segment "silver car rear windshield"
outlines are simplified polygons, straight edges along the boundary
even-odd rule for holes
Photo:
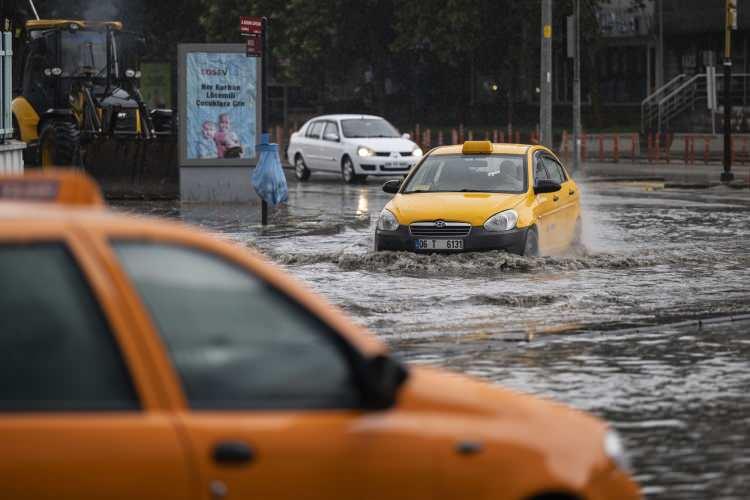
[[[382,119],[373,119],[364,118],[360,119],[345,119],[341,121],[343,135],[348,138],[376,138],[380,137],[391,138],[395,138],[399,137],[398,131],[389,123]]]
[[[436,155],[427,157],[418,167],[415,173],[411,176],[403,190],[403,194],[422,192],[477,192],[500,193],[524,193],[527,189],[527,176],[525,155],[516,155],[494,154],[490,155]]]

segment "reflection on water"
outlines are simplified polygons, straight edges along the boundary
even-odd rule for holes
[[[420,255],[396,252],[372,253],[372,233],[378,214],[389,198],[375,183],[362,186],[343,186],[336,180],[321,179],[311,183],[290,185],[290,206],[272,213],[270,227],[260,228],[258,209],[241,206],[184,206],[165,204],[122,204],[122,209],[182,219],[263,252],[392,345],[395,351],[411,361],[435,363],[572,404],[612,420],[631,445],[637,477],[652,498],[746,498],[750,480],[750,335],[750,320],[696,324],[699,319],[750,314],[750,198],[748,191],[723,188],[686,192],[617,185],[584,187],[584,239],[588,250],[575,255],[525,258],[498,252],[450,255]]]

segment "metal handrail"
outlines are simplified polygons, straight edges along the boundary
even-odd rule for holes
[[[704,73],[700,74],[697,74],[681,84],[679,86],[659,100],[657,104],[657,130],[661,132],[664,119],[664,114],[665,102],[669,103],[669,100],[676,96],[678,96],[687,88],[692,86],[701,78],[705,79],[706,75]]]
[[[652,123],[654,116],[653,104],[650,102],[666,92],[687,76],[684,74],[679,74],[670,80],[644,99],[641,103],[641,114],[642,120],[641,127],[641,131],[645,133],[646,123]]]
[[[687,74],[680,74],[670,80],[664,85],[655,91],[644,99],[641,104],[643,106],[655,98],[659,95],[665,92],[668,88],[672,86],[679,80],[683,78],[686,78]]]
[[[653,124],[656,117],[657,128],[660,132],[663,126],[667,124],[672,118],[690,106],[694,106],[697,101],[707,97],[706,73],[699,73],[686,80],[684,74],[676,76],[665,85],[642,101],[641,111],[642,115],[642,132],[646,132],[646,126]],[[737,73],[732,75],[733,81],[745,78],[750,78],[750,73]],[[723,78],[724,74],[717,74],[716,79]],[[652,102],[657,96],[661,96],[657,102]]]

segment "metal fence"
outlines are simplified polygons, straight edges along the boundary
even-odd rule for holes
[[[11,110],[12,90],[12,74],[13,40],[11,32],[2,32],[0,39],[0,133],[0,142],[4,143],[13,137],[12,114]]]

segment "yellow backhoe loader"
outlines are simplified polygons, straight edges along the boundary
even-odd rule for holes
[[[42,20],[26,21],[20,52],[20,85],[12,104],[14,127],[17,138],[27,143],[26,163],[31,165],[50,166],[83,166],[97,177],[130,178],[149,176],[147,164],[157,165],[150,178],[174,176],[175,131],[172,110],[162,109],[148,110],[139,91],[140,59],[146,44],[141,36],[123,30],[122,24],[116,21],[96,22],[73,20]]]

